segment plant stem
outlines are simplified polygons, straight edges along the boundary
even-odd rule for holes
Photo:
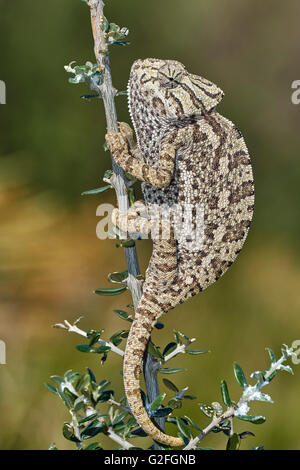
[[[192,338],[184,344],[180,345],[177,346],[175,350],[165,357],[163,364],[164,364],[170,360],[174,357],[181,353],[185,353],[186,348],[196,340],[195,338]]]
[[[91,18],[91,22],[94,40],[94,51],[97,63],[102,73],[103,81],[99,88],[100,94],[103,100],[107,125],[107,130],[113,130],[118,131],[117,114],[114,99],[116,91],[113,86],[107,45],[104,32],[100,28],[101,21],[104,16],[104,2],[101,0],[90,0],[88,4],[90,8]],[[128,286],[131,292],[135,307],[137,306],[141,296],[141,287],[137,277],[140,273],[136,247],[125,248],[125,253],[128,269]],[[114,174],[114,187],[116,194],[119,210],[126,211],[129,206],[127,191],[127,182],[123,170],[116,164],[112,157],[112,167]]]
[[[124,439],[123,439],[110,428],[109,428],[107,432],[108,437],[114,441],[115,442],[119,444],[122,448],[127,450],[135,446]]]
[[[197,446],[212,430],[226,419],[230,418],[234,416],[234,408],[230,408],[218,418],[214,418],[211,422],[196,438],[192,439],[189,443],[183,450],[191,450],[196,448]]]
[[[100,27],[101,21],[104,16],[104,2],[101,0],[89,0],[88,4],[90,8],[91,20],[94,42],[94,52],[99,67],[102,73],[103,81],[99,87],[99,91],[103,100],[107,124],[107,130],[118,130],[116,109],[114,99],[117,91],[113,88],[108,49],[104,32]],[[142,294],[141,282],[136,278],[140,273],[136,247],[125,248],[125,253],[128,270],[128,277],[127,284],[132,296],[134,307],[137,307]],[[128,184],[123,171],[114,161],[112,157],[112,168],[114,173],[113,184],[116,194],[119,209],[124,212],[129,208],[129,203],[127,191]],[[146,353],[144,371],[147,393],[149,400],[153,401],[159,394],[157,375],[154,371],[154,367],[156,360],[151,356]]]
[[[104,341],[105,340],[98,339],[97,343],[101,344],[101,345],[110,347],[113,352],[121,356],[124,356],[124,351],[114,345],[113,343]],[[87,337],[87,333],[83,330],[82,330],[75,325],[71,325],[67,320],[65,320],[65,324],[69,332],[73,332],[82,336]]]

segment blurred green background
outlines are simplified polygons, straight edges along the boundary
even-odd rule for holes
[[[81,338],[50,327],[64,319],[73,320],[83,313],[82,329],[105,328],[107,336],[126,326],[111,310],[125,307],[130,301],[129,295],[105,298],[92,294],[95,288],[108,286],[106,273],[125,269],[124,253],[111,242],[96,239],[96,207],[102,202],[114,202],[113,193],[82,198],[80,192],[100,186],[104,171],[110,167],[109,155],[103,151],[105,124],[102,103],[97,100],[89,102],[79,99],[80,95],[89,91],[83,86],[69,85],[63,66],[75,59],[79,64],[94,60],[88,7],[79,0],[0,0],[0,78],[7,84],[7,104],[1,106],[0,173],[0,277],[0,338],[7,343],[7,365],[0,366],[0,449],[45,449],[53,440],[61,450],[71,447],[61,434],[62,422],[69,419],[66,409],[43,385],[50,375],[63,373],[68,369],[83,372],[89,365],[99,379],[111,378],[113,387],[122,393],[121,360],[111,355],[102,368],[97,355],[86,355],[75,350],[75,345],[83,342]],[[238,125],[244,134],[252,156],[256,182],[256,209],[254,222],[245,247],[234,266],[218,283],[169,314],[164,320],[166,329],[155,333],[154,340],[161,345],[172,339],[172,328],[198,338],[195,347],[211,349],[211,353],[200,357],[180,356],[171,365],[189,369],[171,378],[179,387],[190,385],[189,393],[197,395],[197,400],[186,404],[186,413],[203,426],[208,422],[199,410],[198,403],[220,400],[219,386],[221,379],[227,379],[233,399],[238,399],[240,390],[233,377],[232,363],[237,360],[248,374],[269,364],[264,348],[269,345],[279,356],[281,344],[300,339],[299,179],[300,175],[299,150],[300,107],[291,103],[291,83],[299,77],[299,25],[300,5],[298,0],[189,0],[184,3],[178,0],[143,2],[136,0],[107,0],[106,14],[111,21],[130,29],[131,47],[115,47],[111,51],[113,80],[117,89],[124,89],[133,59],[147,57],[172,58],[182,61],[188,69],[217,83],[227,93],[219,111]],[[242,442],[244,449],[264,444],[267,449],[300,449],[299,410],[300,370],[294,365],[295,378],[282,372],[267,389],[276,403],[253,406],[253,413],[266,414],[267,422],[261,426],[238,425],[239,431],[249,427],[257,436]],[[137,245],[143,271],[151,253],[151,243],[144,241]],[[120,96],[117,100],[119,119],[128,121],[126,99]],[[224,448],[226,438],[214,434],[204,442],[216,448]],[[103,443],[107,449],[112,445],[111,441]]]

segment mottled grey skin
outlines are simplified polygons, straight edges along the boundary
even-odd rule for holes
[[[254,201],[253,177],[249,154],[243,138],[236,126],[215,111],[224,93],[213,83],[187,72],[183,65],[176,61],[152,59],[137,60],[132,66],[128,88],[130,112],[137,139],[136,145],[128,125],[121,124],[119,133],[111,131],[106,136],[107,143],[116,161],[122,168],[142,181],[146,209],[155,204],[161,206],[178,206],[191,208],[192,219],[188,222],[186,214],[182,219],[177,215],[171,222],[169,239],[153,239],[153,253],[146,274],[142,297],[128,338],[124,363],[124,380],[126,395],[133,414],[146,432],[156,440],[168,445],[177,446],[183,445],[182,439],[168,436],[157,429],[147,415],[140,398],[139,379],[142,370],[143,354],[153,327],[159,316],[206,288],[222,276],[238,255],[245,241],[253,215]],[[116,210],[114,216],[121,228],[135,227],[138,231],[142,224],[145,231],[145,211],[140,203],[129,210],[127,218]],[[200,224],[202,228],[195,240],[191,237],[190,228],[196,229]],[[179,222],[184,222],[180,230],[176,232]],[[146,231],[151,230],[149,221]],[[200,206],[200,217],[197,211]]]

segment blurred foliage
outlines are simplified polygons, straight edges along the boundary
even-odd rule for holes
[[[101,186],[104,172],[110,166],[109,154],[103,150],[105,124],[102,106],[97,99],[90,101],[79,99],[87,91],[84,84],[71,88],[64,66],[75,60],[79,64],[94,60],[88,8],[78,0],[0,0],[0,78],[7,84],[7,104],[0,107],[1,130],[0,149],[0,247],[0,337],[7,343],[7,366],[0,366],[0,410],[4,427],[0,433],[0,449],[46,448],[54,438],[59,448],[67,448],[64,438],[56,439],[65,412],[41,384],[53,373],[70,369],[84,371],[86,366],[85,356],[71,348],[77,339],[66,338],[50,328],[52,324],[85,312],[88,322],[112,332],[120,328],[120,320],[110,310],[120,308],[119,298],[111,297],[101,298],[91,293],[105,280],[108,270],[126,269],[121,252],[112,240],[98,242],[95,235],[96,220],[95,213],[98,202],[113,202],[112,192],[81,198],[81,192]],[[290,343],[299,337],[300,278],[298,240],[300,220],[297,216],[299,204],[299,123],[300,107],[291,104],[291,82],[298,78],[299,32],[298,22],[300,7],[298,0],[283,2],[279,0],[190,0],[184,5],[178,0],[155,1],[151,2],[107,0],[106,17],[130,29],[131,48],[114,48],[112,56],[112,69],[115,88],[124,90],[132,61],[137,58],[150,57],[173,58],[182,61],[187,68],[216,82],[227,93],[219,111],[240,126],[251,152],[256,182],[256,213],[247,243],[238,260],[225,277],[205,292],[179,307],[164,320],[168,328],[181,329],[183,321],[204,347],[213,351],[208,360],[204,355],[196,374],[192,356],[183,356],[179,362],[190,371],[177,376],[179,390],[188,382],[205,403],[212,399],[217,384],[231,373],[230,364],[238,359],[247,371],[254,370],[266,343],[275,348],[281,342]],[[258,442],[263,442],[266,448],[290,449],[299,447],[298,423],[299,419],[298,394],[300,378],[296,367],[294,381],[282,376],[272,391],[272,419],[255,432]],[[117,390],[121,380],[117,359],[109,358],[102,368],[110,367],[110,377]],[[142,269],[146,267],[151,249],[150,242],[142,241],[138,243]],[[117,100],[119,120],[129,121],[126,98],[121,96]],[[187,403],[187,414],[193,417],[198,413],[197,404]],[[91,358],[91,367],[98,377],[99,359]],[[168,340],[164,331],[158,332],[161,343]],[[255,414],[264,413],[258,405]]]

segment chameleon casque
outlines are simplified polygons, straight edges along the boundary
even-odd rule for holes
[[[143,356],[153,328],[159,317],[189,298],[202,291],[221,277],[233,262],[242,248],[252,220],[254,205],[254,190],[252,169],[249,155],[244,139],[235,125],[215,111],[224,94],[215,84],[199,76],[189,73],[181,63],[173,60],[146,59],[135,61],[132,67],[128,87],[129,108],[136,135],[137,143],[129,126],[123,122],[119,126],[119,132],[109,131],[106,136],[106,142],[117,164],[141,181],[145,202],[137,201],[125,214],[115,209],[113,216],[114,223],[124,231],[150,233],[151,223],[149,216],[149,207],[184,207],[189,215],[177,215],[169,222],[162,217],[154,223],[160,227],[158,236],[153,237],[153,253],[147,270],[142,294],[128,338],[124,360],[124,377],[125,391],[130,408],[137,421],[147,434],[157,441],[170,446],[180,446],[184,444],[181,438],[169,436],[157,428],[148,416],[141,400],[139,381],[143,368]],[[200,224],[201,240],[191,237],[191,229]],[[161,237],[164,226],[169,228],[169,237]],[[175,237],[176,224],[185,220],[182,226]]]

